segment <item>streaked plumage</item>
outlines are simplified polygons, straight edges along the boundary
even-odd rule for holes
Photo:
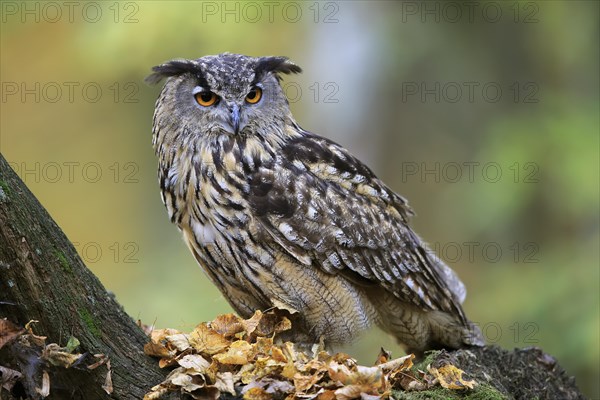
[[[193,60],[175,60],[155,67],[147,80],[154,83],[168,77],[156,104],[153,127],[153,144],[159,160],[159,179],[162,197],[170,217],[182,232],[186,242],[200,265],[238,313],[248,318],[256,309],[264,310],[276,306],[294,314],[295,340],[312,344],[322,338],[331,345],[349,342],[374,323],[394,335],[413,352],[441,346],[455,348],[483,343],[478,329],[466,319],[461,306],[465,296],[464,286],[451,269],[432,254],[407,224],[412,212],[405,200],[390,189],[366,166],[338,144],[304,130],[294,121],[279,82],[281,74],[298,73],[301,69],[283,57],[255,58],[227,53]]]

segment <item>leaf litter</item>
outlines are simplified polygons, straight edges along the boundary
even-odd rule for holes
[[[67,369],[72,367],[83,368],[90,370],[95,369],[104,364],[107,370],[102,388],[109,396],[113,391],[111,367],[109,358],[103,354],[94,354],[95,362],[89,365],[84,361],[86,354],[77,353],[75,350],[79,347],[80,343],[78,339],[72,336],[68,339],[67,344],[63,347],[55,343],[46,344],[47,337],[36,335],[33,331],[33,325],[39,321],[29,321],[23,329],[6,319],[0,319],[0,347],[16,345],[23,349],[30,349],[42,362],[41,377],[35,376],[34,369],[27,366],[20,372],[0,365],[0,386],[10,393],[19,380],[33,381],[35,393],[39,398],[44,398],[49,396],[51,392],[51,379],[48,371],[52,368],[60,368]]]
[[[211,322],[198,324],[189,334],[172,329],[155,329],[149,334],[151,341],[143,347],[146,354],[158,358],[160,368],[173,368],[164,381],[153,387],[143,400],[159,399],[174,391],[194,399],[217,399],[223,394],[242,397],[247,400],[264,400],[276,398],[295,399],[341,400],[358,399],[385,399],[391,396],[392,390],[419,391],[441,386],[451,390],[471,390],[477,382],[463,378],[463,371],[450,363],[437,368],[428,366],[427,371],[417,370],[413,364],[414,354],[392,359],[389,353],[382,349],[374,366],[360,366],[355,359],[344,353],[331,354],[324,350],[322,345],[315,345],[308,351],[291,342],[284,342],[278,338],[278,334],[292,329],[291,321],[286,317],[286,311],[275,308],[267,312],[256,311],[250,319],[243,319],[233,314],[220,315]]]

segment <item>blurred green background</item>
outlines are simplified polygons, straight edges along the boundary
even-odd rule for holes
[[[142,83],[152,66],[175,57],[193,58],[227,51],[255,55],[286,55],[304,68],[303,74],[283,80],[296,119],[305,128],[340,142],[371,166],[392,188],[407,197],[418,215],[412,225],[463,278],[469,290],[465,307],[470,318],[481,326],[488,341],[508,348],[538,345],[558,359],[590,398],[599,398],[599,99],[599,3],[589,1],[499,2],[215,2],[175,1],[99,2],[2,2],[0,78],[2,85],[0,150],[74,243],[88,265],[133,317],[158,326],[186,330],[231,308],[196,265],[161,204],[156,176],[156,162],[151,146],[151,125],[154,102],[160,89]],[[346,350],[364,362],[372,362],[382,344],[399,355],[401,351],[388,336],[376,331]]]

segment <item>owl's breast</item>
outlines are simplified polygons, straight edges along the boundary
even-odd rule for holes
[[[249,237],[253,231],[251,227],[251,217],[248,204],[242,195],[243,186],[224,171],[220,171],[211,163],[189,163],[171,176],[178,178],[172,181],[171,187],[164,191],[165,204],[172,219],[183,233],[184,239],[188,245],[193,251],[203,268],[218,271],[223,271],[235,275],[235,268],[240,262],[236,259],[238,247],[250,242]]]
[[[203,246],[213,245],[219,233],[216,230],[211,224],[203,223],[194,220],[190,220],[189,224],[194,238],[197,243]]]
[[[178,188],[175,192],[177,209],[181,214],[177,220],[178,226],[186,225],[194,234],[198,243],[208,245],[220,238],[231,240],[241,240],[244,232],[248,230],[251,217],[249,210],[249,206],[242,193],[244,182],[240,181],[239,176],[227,171],[218,171],[213,164],[207,163],[196,166],[190,165],[190,170],[185,173],[179,183]]]

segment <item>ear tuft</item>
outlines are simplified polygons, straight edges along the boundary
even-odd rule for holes
[[[152,69],[153,73],[148,76],[143,80],[150,85],[158,84],[162,79],[174,76],[178,76],[185,73],[190,73],[198,77],[200,81],[204,81],[199,65],[192,60],[182,59],[175,59],[153,67]]]
[[[255,68],[255,73],[256,77],[260,79],[267,73],[271,73],[275,74],[278,80],[281,80],[279,74],[284,74],[299,73],[303,71],[299,66],[295,64],[286,57],[262,57],[258,59]]]

